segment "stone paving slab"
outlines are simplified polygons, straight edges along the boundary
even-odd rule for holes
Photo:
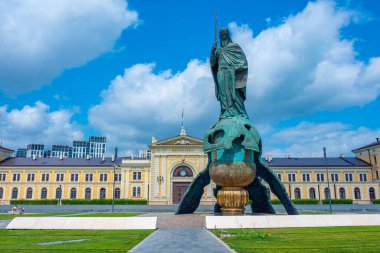
[[[177,253],[200,253],[204,252],[211,253],[227,253],[236,252],[232,250],[223,242],[204,228],[161,228],[144,240],[130,251],[128,252],[137,253],[150,253],[154,252]]]
[[[205,227],[205,217],[206,215],[210,215],[210,213],[198,214],[200,213],[192,214],[186,214],[176,215],[173,213],[148,213],[146,214],[141,215],[138,217],[157,217],[158,221],[158,223],[157,227],[160,228],[178,228],[183,227],[190,228],[194,228],[196,227],[201,228]]]
[[[330,214],[326,215],[274,215],[242,216],[206,216],[206,229],[218,229],[241,228],[279,228],[302,227],[325,227],[348,226],[380,226],[380,214]]]
[[[6,227],[6,229],[62,229],[66,230],[81,229],[85,230],[102,229],[113,229],[117,230],[128,229],[153,229],[153,230],[157,228],[157,217],[86,217],[15,217]],[[101,222],[97,223],[101,218]]]

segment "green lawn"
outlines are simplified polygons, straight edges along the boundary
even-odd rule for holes
[[[150,234],[154,232],[154,230],[75,230],[0,230],[0,252],[73,252],[92,252],[125,252],[131,249]],[[69,240],[79,240],[81,239],[86,239],[86,241],[80,242],[71,242],[59,244],[47,245],[38,245],[39,243],[54,242]]]
[[[4,214],[0,214],[0,220],[3,220],[12,219],[16,217],[42,217],[53,216],[82,217],[130,217],[137,216],[142,214],[144,213],[66,213],[63,212],[59,213],[40,213],[28,214],[16,215]]]
[[[76,214],[72,214],[66,216],[68,217],[130,217],[137,216],[142,214],[144,213],[80,213]]]
[[[233,249],[239,253],[258,252],[262,253],[269,252],[321,252],[325,253],[336,252],[380,252],[380,227],[324,227],[322,228],[293,228],[271,229],[240,229],[218,230],[212,230],[212,232],[221,238]]]

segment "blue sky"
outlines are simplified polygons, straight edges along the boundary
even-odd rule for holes
[[[251,119],[262,134],[265,154],[301,156],[321,156],[323,146],[327,147],[329,155],[350,154],[350,150],[373,141],[380,136],[379,118],[380,100],[380,35],[376,32],[380,24],[380,5],[377,0],[357,1],[239,1],[239,5],[226,1],[153,1],[92,0],[52,1],[13,0],[0,3],[0,139],[4,146],[16,149],[31,143],[70,144],[73,139],[85,139],[90,135],[104,135],[108,137],[108,149],[118,146],[124,156],[149,145],[152,135],[159,139],[179,134],[182,108],[185,108],[185,127],[189,135],[200,137],[218,118],[219,106],[213,93],[213,84],[209,69],[208,58],[214,36],[214,14],[218,13],[219,27],[229,27],[234,41],[241,45],[249,60],[248,96],[246,106]]]

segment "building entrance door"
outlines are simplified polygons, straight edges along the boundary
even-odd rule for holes
[[[190,184],[190,182],[173,182],[172,202],[174,204],[178,204],[182,198]]]

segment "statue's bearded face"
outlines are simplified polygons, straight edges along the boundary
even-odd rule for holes
[[[231,37],[230,39],[229,31],[226,29],[222,29],[220,32],[220,36],[219,34],[220,39],[221,47],[223,47],[227,46],[230,41],[231,43]]]

